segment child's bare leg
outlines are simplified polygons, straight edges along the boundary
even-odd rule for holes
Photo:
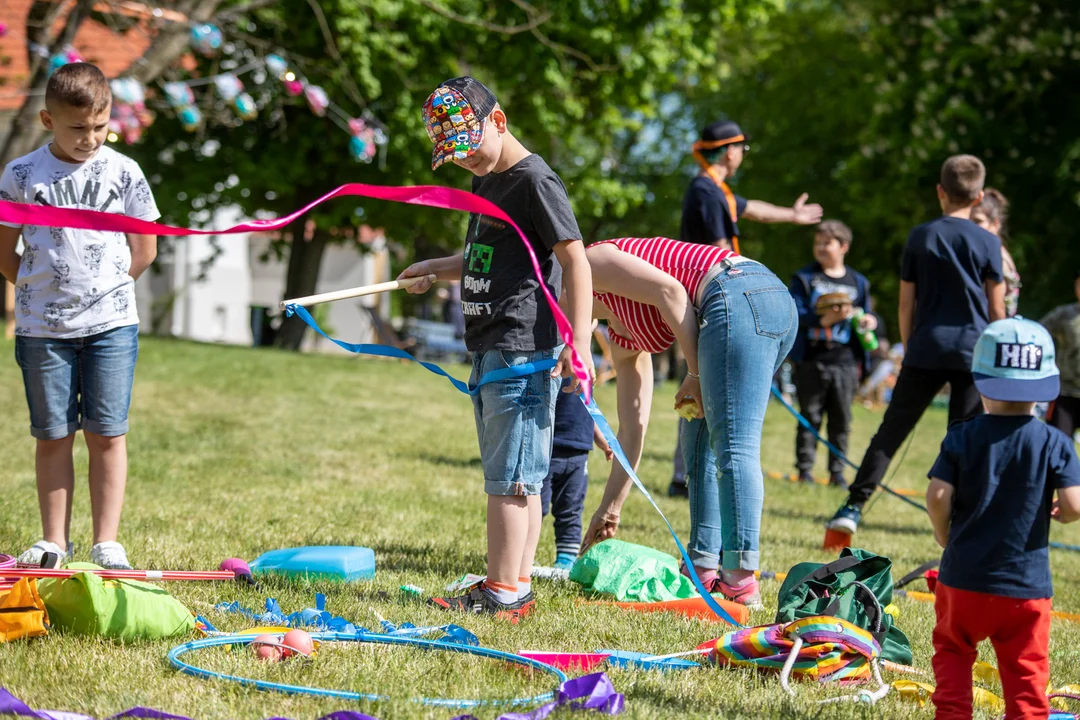
[[[84,431],[89,454],[89,481],[93,528],[93,544],[116,541],[126,488],[127,468],[126,435],[108,437]]]
[[[74,484],[73,445],[75,434],[56,440],[37,440],[35,463],[38,494],[44,540],[54,543],[66,551],[68,541]]]
[[[540,495],[527,496],[528,524],[528,534],[519,569],[519,577],[530,578],[541,533],[543,519]]]
[[[488,557],[487,580],[511,586],[516,586],[530,531],[529,512],[529,500],[524,496],[509,496],[489,495],[487,513],[487,537]]]

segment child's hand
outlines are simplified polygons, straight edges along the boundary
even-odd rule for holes
[[[561,352],[556,365],[551,371],[550,378],[562,377],[570,379],[569,385],[562,391],[568,393],[581,392],[580,380],[574,371],[572,359],[573,354],[571,345],[566,345]],[[578,354],[584,364],[591,386],[595,384],[596,375],[591,353],[591,348],[586,348],[585,353],[578,347]]]
[[[1061,510],[1058,499],[1055,499],[1052,505],[1051,514],[1051,518],[1059,522],[1062,522],[1061,515]]]
[[[401,272],[396,279],[400,280],[417,277],[422,278],[414,284],[406,288],[407,292],[411,294],[422,294],[428,291],[433,285],[435,274],[428,261],[421,261],[411,265]]]
[[[612,449],[605,439],[601,436],[595,438],[596,447],[604,453],[605,458],[608,462],[612,461],[614,457],[614,453]]]
[[[862,331],[875,331],[878,327],[878,321],[875,315],[871,313],[864,313],[859,320],[859,329]]]

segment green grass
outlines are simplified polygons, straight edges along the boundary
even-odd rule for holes
[[[243,619],[213,611],[214,603],[236,600],[256,609],[272,594],[287,612],[313,606],[315,592],[327,592],[331,611],[368,627],[377,627],[372,608],[394,622],[445,623],[448,617],[398,592],[407,582],[434,592],[465,572],[483,572],[485,554],[484,499],[470,402],[443,381],[414,366],[353,358],[310,356],[144,338],[131,413],[130,477],[121,538],[139,568],[212,569],[225,557],[253,558],[268,549],[309,544],[365,545],[375,549],[379,568],[375,581],[353,585],[268,583],[262,593],[225,583],[170,583],[166,588],[190,608],[226,629],[242,629]],[[547,681],[494,662],[382,647],[326,647],[314,663],[265,667],[241,652],[205,651],[191,658],[208,666],[264,678],[380,693],[402,700],[366,705],[283,696],[180,675],[164,659],[173,641],[122,643],[58,636],[0,646],[0,683],[32,706],[108,715],[136,704],[201,718],[313,718],[337,709],[356,708],[379,716],[451,718],[453,710],[419,708],[403,700],[417,693],[505,698],[549,689]],[[931,713],[889,695],[874,713],[855,707],[815,706],[813,701],[848,691],[834,686],[799,685],[797,699],[786,699],[775,677],[708,667],[685,673],[609,672],[632,718],[719,717],[931,717]],[[516,627],[483,618],[455,618],[495,649],[589,650],[610,647],[659,653],[686,650],[725,631],[725,626],[661,615],[642,615],[582,604],[575,584],[537,583],[542,610]],[[0,552],[17,553],[40,537],[25,400],[11,342],[0,341],[0,446],[4,450],[0,487]],[[821,548],[824,522],[844,496],[839,491],[767,478],[762,543],[763,569],[783,572],[799,561],[831,559]],[[898,576],[938,553],[922,513],[885,496],[874,505],[858,536],[860,545],[893,559]],[[640,474],[684,539],[689,531],[686,502],[664,498],[675,440],[674,385],[660,386]],[[892,486],[922,489],[945,427],[945,415],[935,410],[923,419]],[[793,461],[794,421],[774,402],[766,422],[762,458],[766,471],[788,473]],[[638,494],[626,506],[619,538],[676,552],[658,516]],[[1052,627],[1052,679],[1055,686],[1080,680],[1080,626],[1055,620]],[[933,613],[929,605],[900,599],[899,625],[911,638],[917,667],[929,670]],[[1080,552],[1052,551],[1057,609],[1080,613]],[[85,448],[78,442],[78,480],[72,530],[79,560],[88,560],[90,537]],[[881,416],[857,408],[851,455],[859,459]],[[597,506],[608,468],[601,454],[593,453],[587,515]],[[771,622],[778,584],[765,582],[766,609],[751,619]],[[548,522],[537,560],[550,565],[555,550]],[[1054,526],[1054,539],[1080,545],[1080,528]],[[598,391],[600,406],[614,417],[614,384]],[[476,714],[491,719],[498,711],[481,708]]]

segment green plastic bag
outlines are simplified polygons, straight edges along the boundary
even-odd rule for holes
[[[648,547],[612,539],[593,546],[576,562],[570,573],[570,579],[583,585],[585,589],[614,597],[617,601],[644,602],[656,602],[690,598],[698,595],[689,578],[680,574],[678,561],[672,556]]]
[[[53,578],[40,580],[38,586],[54,630],[79,635],[92,635],[124,640],[169,638],[191,633],[195,626],[194,617],[190,611],[163,589],[152,584],[130,580],[104,580],[94,573],[82,572],[67,578]],[[68,569],[101,569],[96,565],[86,563],[70,563]]]
[[[844,548],[838,559],[829,563],[800,563],[791,568],[779,591],[776,623],[785,623],[811,616],[834,616],[852,623],[870,632],[881,645],[883,659],[909,666],[913,660],[909,640],[893,623],[893,617],[882,610],[892,602],[893,585],[890,560],[862,549]]]

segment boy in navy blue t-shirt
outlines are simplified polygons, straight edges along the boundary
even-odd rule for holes
[[[863,458],[847,500],[827,524],[828,529],[853,534],[861,519],[862,508],[877,488],[894,455],[943,386],[950,385],[949,422],[969,419],[983,411],[970,373],[972,350],[987,323],[1005,318],[1001,240],[969,220],[972,208],[982,199],[986,168],[979,159],[968,154],[949,157],[942,166],[937,194],[944,215],[911,231],[903,253],[899,305],[899,329],[905,353],[889,407]]]
[[[560,392],[556,401],[553,446],[549,472],[543,483],[541,494],[542,515],[546,517],[550,510],[554,520],[556,559],[554,565],[556,569],[569,570],[575,562],[580,549],[584,504],[588,481],[588,455],[594,444],[605,453],[607,460],[612,460],[613,453],[581,400],[574,393]],[[569,386],[566,380],[563,389]]]
[[[1067,523],[1080,519],[1080,465],[1070,437],[1034,418],[1034,403],[1055,399],[1059,390],[1059,372],[1055,362],[1053,340],[1041,325],[1019,317],[990,323],[977,342],[971,371],[987,413],[951,427],[941,447],[941,452],[929,475],[931,482],[925,497],[936,540],[944,548],[936,590],[933,668],[938,687],[932,697],[939,718],[972,718],[972,669],[979,641],[990,639],[996,653],[1006,704],[1006,718],[1046,718],[1050,709],[1045,690],[1050,677],[1048,653],[1052,589],[1048,549],[1051,518]]]

